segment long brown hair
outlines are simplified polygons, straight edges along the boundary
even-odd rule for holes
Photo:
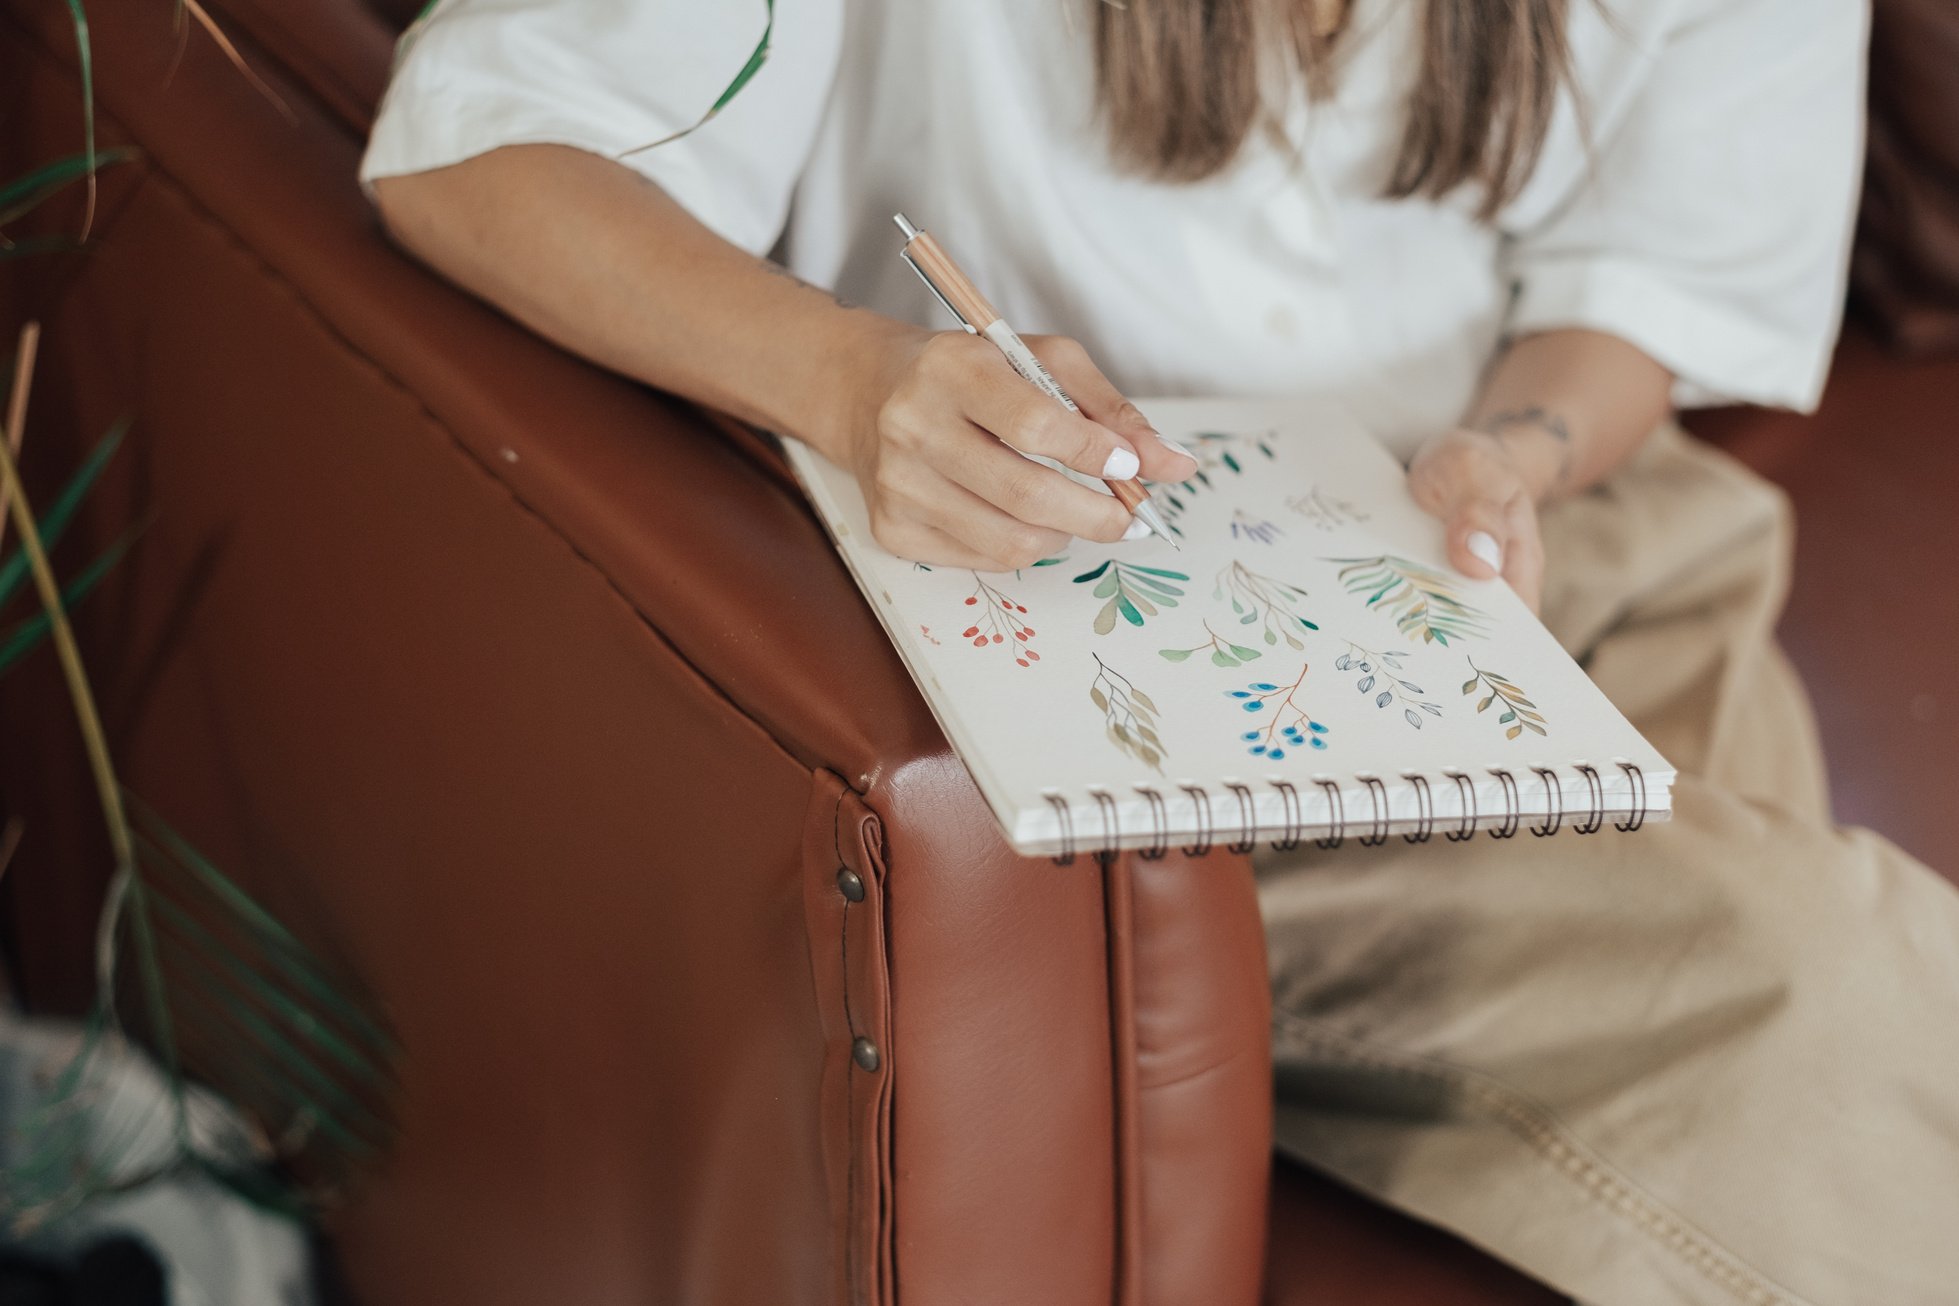
[[[1263,61],[1275,47],[1296,58],[1314,94],[1328,90],[1334,24],[1316,20],[1313,0],[1127,0],[1123,6],[1099,0],[1096,36],[1098,95],[1117,162],[1141,174],[1171,181],[1202,181],[1228,166],[1267,110]],[[1422,66],[1412,97],[1387,196],[1439,198],[1468,183],[1482,189],[1480,212],[1488,219],[1523,187],[1541,151],[1560,87],[1569,76],[1568,0],[1425,0]]]

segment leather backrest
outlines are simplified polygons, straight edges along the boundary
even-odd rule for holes
[[[1865,198],[1853,268],[1853,291],[1857,308],[1894,350],[1912,357],[1959,351],[1959,7],[1946,0],[1880,0],[1875,9],[1872,37],[1871,120]]]

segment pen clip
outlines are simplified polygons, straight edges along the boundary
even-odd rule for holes
[[[978,335],[978,328],[966,319],[912,257],[908,249],[901,251],[901,257],[912,269],[926,286],[968,333]]]

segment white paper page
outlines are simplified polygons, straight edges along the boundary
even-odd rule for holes
[[[854,478],[791,441],[789,455],[863,590],[1015,847],[1025,853],[1236,840],[1251,831],[1269,837],[1458,830],[1516,813],[1525,822],[1561,811],[1564,825],[1643,809],[1664,818],[1673,771],[1601,694],[1504,582],[1462,578],[1446,561],[1442,526],[1412,502],[1401,466],[1343,413],[1293,402],[1141,400],[1157,426],[1200,457],[1199,477],[1154,491],[1183,548],[1153,538],[1114,546],[1076,540],[1054,557],[1012,574],[920,566],[877,546]]]

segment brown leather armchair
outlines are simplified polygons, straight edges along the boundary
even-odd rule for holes
[[[1065,867],[1014,858],[766,441],[566,357],[403,259],[379,235],[352,174],[400,17],[355,0],[232,0],[211,6],[285,107],[254,90],[195,29],[178,56],[168,0],[92,0],[103,137],[142,153],[104,173],[94,242],[83,255],[0,265],[0,319],[40,315],[49,331],[27,454],[30,485],[48,486],[116,415],[136,416],[132,451],[76,530],[99,544],[148,507],[158,514],[139,550],[77,616],[126,780],[312,941],[346,960],[376,992],[405,1044],[398,1148],[331,1219],[353,1294],[362,1303],[885,1303],[1528,1303],[1558,1299],[1469,1248],[1282,1165],[1272,1185],[1263,939],[1246,864],[1228,855]],[[1896,698],[1959,635],[1949,597],[1902,615],[1851,571],[1885,550],[1951,548],[1950,518],[1908,516],[1959,472],[1959,443],[1921,438],[1959,382],[1953,363],[1901,369],[1853,340],[1825,416],[1810,422],[1726,414],[1722,434],[1804,496],[1881,510],[1825,513],[1806,547],[1792,634],[1846,771],[1840,806],[1951,865],[1956,840],[1935,795],[1959,782],[1946,706]],[[106,858],[54,669],[43,660],[0,684],[0,784],[31,827],[6,888],[9,952],[32,1002],[71,1010],[86,1000],[88,932]],[[78,146],[78,88],[65,14],[46,0],[3,0],[0,15],[0,176]],[[1856,660],[1881,632],[1892,682],[1872,686]]]

